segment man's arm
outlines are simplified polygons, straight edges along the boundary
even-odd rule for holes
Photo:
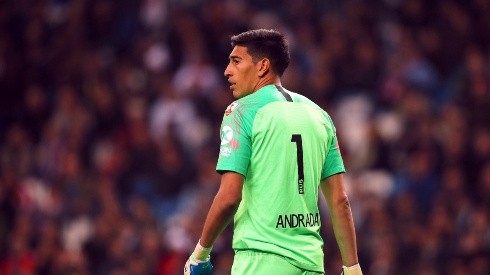
[[[231,221],[241,201],[242,195],[242,188],[244,179],[243,175],[233,172],[227,172],[222,175],[220,187],[214,199],[207,216],[200,239],[200,244],[204,247],[212,247],[212,246],[219,235]]]
[[[242,188],[244,179],[243,175],[233,172],[227,172],[222,175],[220,187],[209,210],[203,229],[200,240],[197,244],[195,249],[187,261],[184,267],[184,275],[190,275],[197,274],[202,275],[211,274],[213,267],[210,261],[210,252],[215,241],[222,231],[223,231],[233,218],[241,201],[242,195]]]
[[[339,173],[331,176],[323,180],[320,185],[323,194],[327,204],[332,221],[335,237],[341,253],[342,261],[344,266],[349,267],[358,264],[357,250],[355,229],[350,206],[344,186],[343,174]]]

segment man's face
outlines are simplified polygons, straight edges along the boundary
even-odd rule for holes
[[[229,63],[227,67],[224,72],[224,74],[227,78],[230,85],[230,89],[232,92],[234,97],[238,99],[253,93],[260,79],[259,74],[259,66],[253,62],[252,57],[248,52],[246,47],[236,45],[232,51],[229,57]]]

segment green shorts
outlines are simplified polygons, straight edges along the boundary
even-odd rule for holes
[[[284,257],[274,254],[251,251],[240,251],[235,254],[231,274],[234,275],[319,275],[325,273],[319,273],[317,272],[304,270],[297,267],[288,262]]]

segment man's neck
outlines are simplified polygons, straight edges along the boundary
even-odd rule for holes
[[[257,83],[254,89],[254,92],[258,91],[260,89],[265,86],[270,85],[277,85],[281,86],[281,82],[280,77],[273,75],[266,75],[266,76],[260,79]]]

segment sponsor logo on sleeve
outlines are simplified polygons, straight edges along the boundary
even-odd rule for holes
[[[228,157],[231,155],[233,147],[229,145],[235,140],[233,136],[234,134],[233,130],[230,126],[226,125],[222,127],[221,132],[221,141],[220,156]]]
[[[230,156],[232,152],[232,148],[226,146],[222,146],[220,149],[220,156],[227,157],[229,157]]]
[[[221,142],[220,155],[226,157],[230,156],[233,151],[238,150],[239,146],[239,140],[234,137],[234,132],[233,130],[230,126],[226,125],[222,127],[221,132]]]
[[[225,145],[229,143],[230,143],[233,138],[233,130],[230,126],[226,125],[222,127],[221,132],[221,145]]]

